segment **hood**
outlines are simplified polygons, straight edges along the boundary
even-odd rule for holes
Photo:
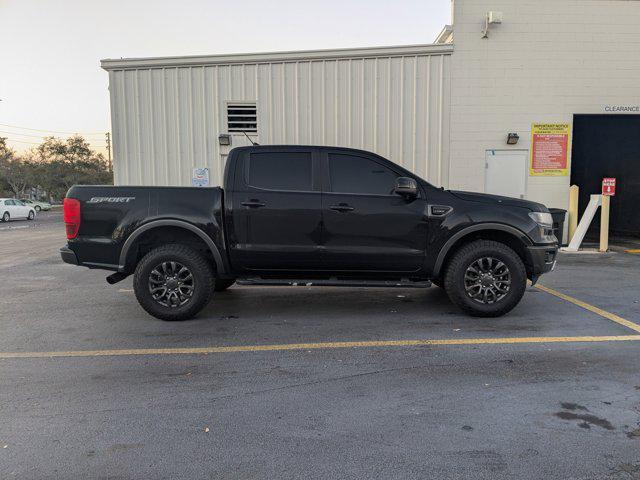
[[[522,208],[537,212],[548,212],[547,206],[536,202],[520,199],[490,194],[460,191],[449,191],[455,196],[463,200],[489,204],[497,204]]]

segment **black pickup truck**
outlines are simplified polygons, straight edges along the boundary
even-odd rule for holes
[[[147,313],[164,320],[183,320],[194,316],[209,303],[213,293],[224,290],[240,279],[245,283],[389,286],[429,286],[432,282],[445,289],[451,300],[468,314],[479,316],[500,316],[515,307],[524,294],[527,278],[535,282],[540,275],[554,268],[557,249],[550,213],[544,205],[524,200],[438,188],[376,154],[354,149],[308,146],[254,146],[235,148],[229,154],[224,174],[224,188],[109,186],[73,186],[63,204],[68,244],[60,250],[63,261],[71,264],[114,271],[106,280],[113,284],[133,274],[134,294]]]

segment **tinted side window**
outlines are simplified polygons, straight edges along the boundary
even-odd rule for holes
[[[329,154],[329,170],[331,191],[338,193],[350,193],[384,195],[392,195],[395,186],[396,180],[399,175],[382,165],[372,160],[363,157],[346,154]]]
[[[13,200],[6,200],[4,205],[11,206],[15,205]]]
[[[310,152],[266,152],[262,153],[251,153],[249,159],[248,184],[254,187],[273,190],[304,191],[312,191],[312,158]]]

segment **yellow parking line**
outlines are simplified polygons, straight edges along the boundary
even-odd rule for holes
[[[640,249],[629,249],[624,251],[626,252],[624,253],[634,253],[632,254],[640,253]]]
[[[67,351],[33,352],[8,352],[0,353],[0,359],[23,358],[80,357],[119,356],[152,355],[191,355],[221,353],[308,350],[351,348],[436,346],[447,345],[519,344],[548,343],[582,343],[624,341],[640,341],[640,335],[620,335],[616,336],[584,336],[562,337],[527,337],[493,338],[432,339],[416,340],[361,341],[345,342],[328,342],[266,345],[215,346],[207,347],[183,348],[116,349],[112,350],[89,350]]]
[[[619,316],[614,314],[562,293],[540,284],[537,284],[535,287],[545,292],[569,302],[580,307],[633,330],[640,333],[640,325],[625,319]]]

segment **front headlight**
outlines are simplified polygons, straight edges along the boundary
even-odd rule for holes
[[[553,228],[553,220],[552,215],[548,212],[530,212],[529,215],[536,223],[543,227],[548,228]]]

